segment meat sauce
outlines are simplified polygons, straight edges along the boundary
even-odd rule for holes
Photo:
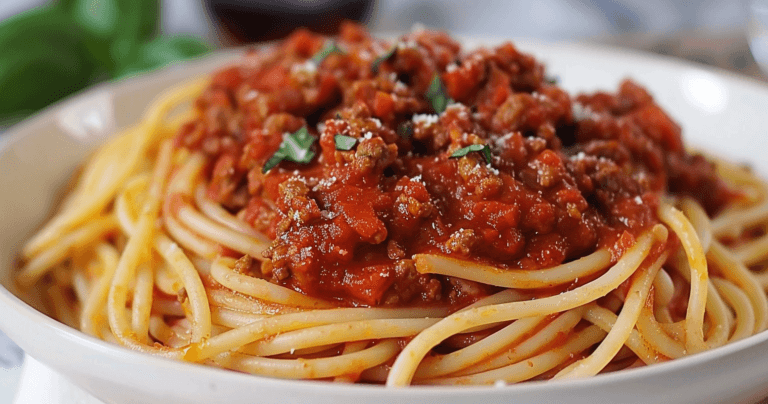
[[[239,63],[217,72],[196,104],[197,118],[183,126],[176,137],[177,145],[202,152],[209,158],[208,195],[273,240],[262,270],[271,281],[314,296],[337,300],[346,305],[391,306],[437,302],[464,305],[495,291],[491,287],[460,279],[419,273],[411,259],[414,254],[435,253],[493,265],[510,270],[546,268],[580,257],[602,247],[626,246],[642,230],[658,222],[655,212],[661,196],[667,192],[694,195],[711,213],[720,208],[729,195],[709,163],[683,149],[680,127],[660,108],[643,88],[628,80],[621,83],[618,92],[571,96],[547,79],[543,65],[508,42],[494,48],[465,51],[445,33],[421,30],[406,34],[393,43],[373,38],[358,25],[345,23],[335,41],[335,51],[318,60],[317,55],[328,47],[331,39],[299,30],[279,45],[249,51]],[[304,127],[316,140],[308,151],[316,154],[307,165],[284,161],[264,173],[264,166],[288,135]],[[438,114],[425,95],[438,76],[451,102]],[[336,150],[337,134],[356,140],[351,150]],[[488,145],[490,162],[482,152],[456,153],[470,145]]]

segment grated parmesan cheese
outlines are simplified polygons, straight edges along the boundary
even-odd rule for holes
[[[438,122],[440,116],[432,114],[415,114],[412,119],[415,124],[424,124],[424,126],[428,127]]]
[[[313,74],[317,72],[317,66],[312,60],[308,60],[303,63],[299,64],[294,64],[291,69],[291,73],[300,73]]]

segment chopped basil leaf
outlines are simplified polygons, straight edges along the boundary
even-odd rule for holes
[[[287,153],[286,158],[297,163],[307,163],[311,161],[314,156],[314,152],[310,149],[316,139],[308,131],[307,127],[302,127],[284,140],[281,146],[286,145]]]
[[[329,41],[326,46],[316,53],[311,59],[317,66],[328,56],[332,53],[338,53],[343,54],[345,53],[342,49],[338,47],[335,41]]]
[[[434,111],[439,114],[446,110],[447,105],[454,101],[447,95],[447,91],[441,79],[439,74],[435,73],[425,95],[432,106]]]
[[[398,135],[406,139],[410,139],[413,134],[414,130],[413,122],[411,121],[405,121],[399,125],[397,131]]]
[[[487,164],[491,164],[491,154],[490,147],[487,145],[474,144],[460,149],[453,153],[449,158],[456,158],[463,157],[472,152],[482,152]]]
[[[553,85],[557,85],[559,81],[559,77],[557,76],[547,76],[544,81],[549,84]]]
[[[284,159],[284,156],[278,151],[269,159],[267,161],[263,167],[262,169],[262,173],[265,173],[272,169]]]
[[[275,153],[265,164],[262,169],[262,172],[265,173],[284,160],[305,164],[309,163],[314,158],[315,152],[311,148],[316,139],[308,131],[305,126],[293,133],[285,136],[278,149]]]
[[[336,150],[347,151],[351,150],[356,144],[358,139],[353,137],[349,136],[338,134],[333,137],[334,138]]]
[[[375,59],[371,66],[371,70],[374,74],[378,74],[379,68],[381,64],[395,55],[397,48],[397,42],[391,48],[382,55]]]

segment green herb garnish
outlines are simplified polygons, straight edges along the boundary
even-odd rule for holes
[[[445,111],[446,107],[454,101],[447,95],[447,91],[444,84],[441,79],[439,74],[435,73],[425,94],[427,98],[432,106],[434,111],[439,114]]]
[[[463,157],[472,152],[482,152],[487,164],[491,164],[491,151],[489,146],[487,145],[474,144],[460,149],[453,153],[449,158],[456,158]]]
[[[399,136],[406,139],[410,139],[412,136],[414,132],[414,126],[412,121],[405,121],[398,126],[397,132]]]
[[[559,80],[559,77],[557,76],[548,76],[546,77],[545,77],[544,81],[549,84],[554,85],[558,84]]]
[[[338,53],[343,54],[345,53],[342,49],[338,47],[335,41],[329,41],[324,48],[323,48],[314,55],[313,55],[311,59],[317,66],[328,56],[332,53]]]
[[[379,69],[381,64],[389,59],[396,54],[397,46],[397,42],[391,48],[382,55],[375,59],[371,66],[371,71],[372,69],[373,74],[378,74]]]
[[[351,150],[354,147],[358,140],[357,138],[339,134],[335,134],[334,138],[336,150],[347,151]]]
[[[311,148],[316,139],[308,131],[305,126],[293,133],[285,136],[278,149],[275,153],[265,164],[262,169],[262,172],[265,173],[284,160],[305,164],[309,163],[314,158],[315,152]]]

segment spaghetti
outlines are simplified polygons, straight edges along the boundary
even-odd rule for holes
[[[642,88],[626,80],[616,94],[599,93],[572,98],[545,78],[543,67],[510,44],[465,53],[446,34],[424,31],[409,33],[393,44],[374,39],[356,25],[346,24],[335,42],[300,30],[278,46],[248,53],[240,64],[217,72],[211,81],[199,81],[169,92],[150,106],[144,119],[102,147],[89,159],[57,214],[22,248],[19,286],[46,288],[54,316],[86,333],[138,351],[272,377],[388,384],[488,384],[539,379],[568,379],[665,361],[717,347],[764,330],[768,325],[767,276],[761,272],[768,260],[768,186],[744,168],[686,153],[677,127]]]

